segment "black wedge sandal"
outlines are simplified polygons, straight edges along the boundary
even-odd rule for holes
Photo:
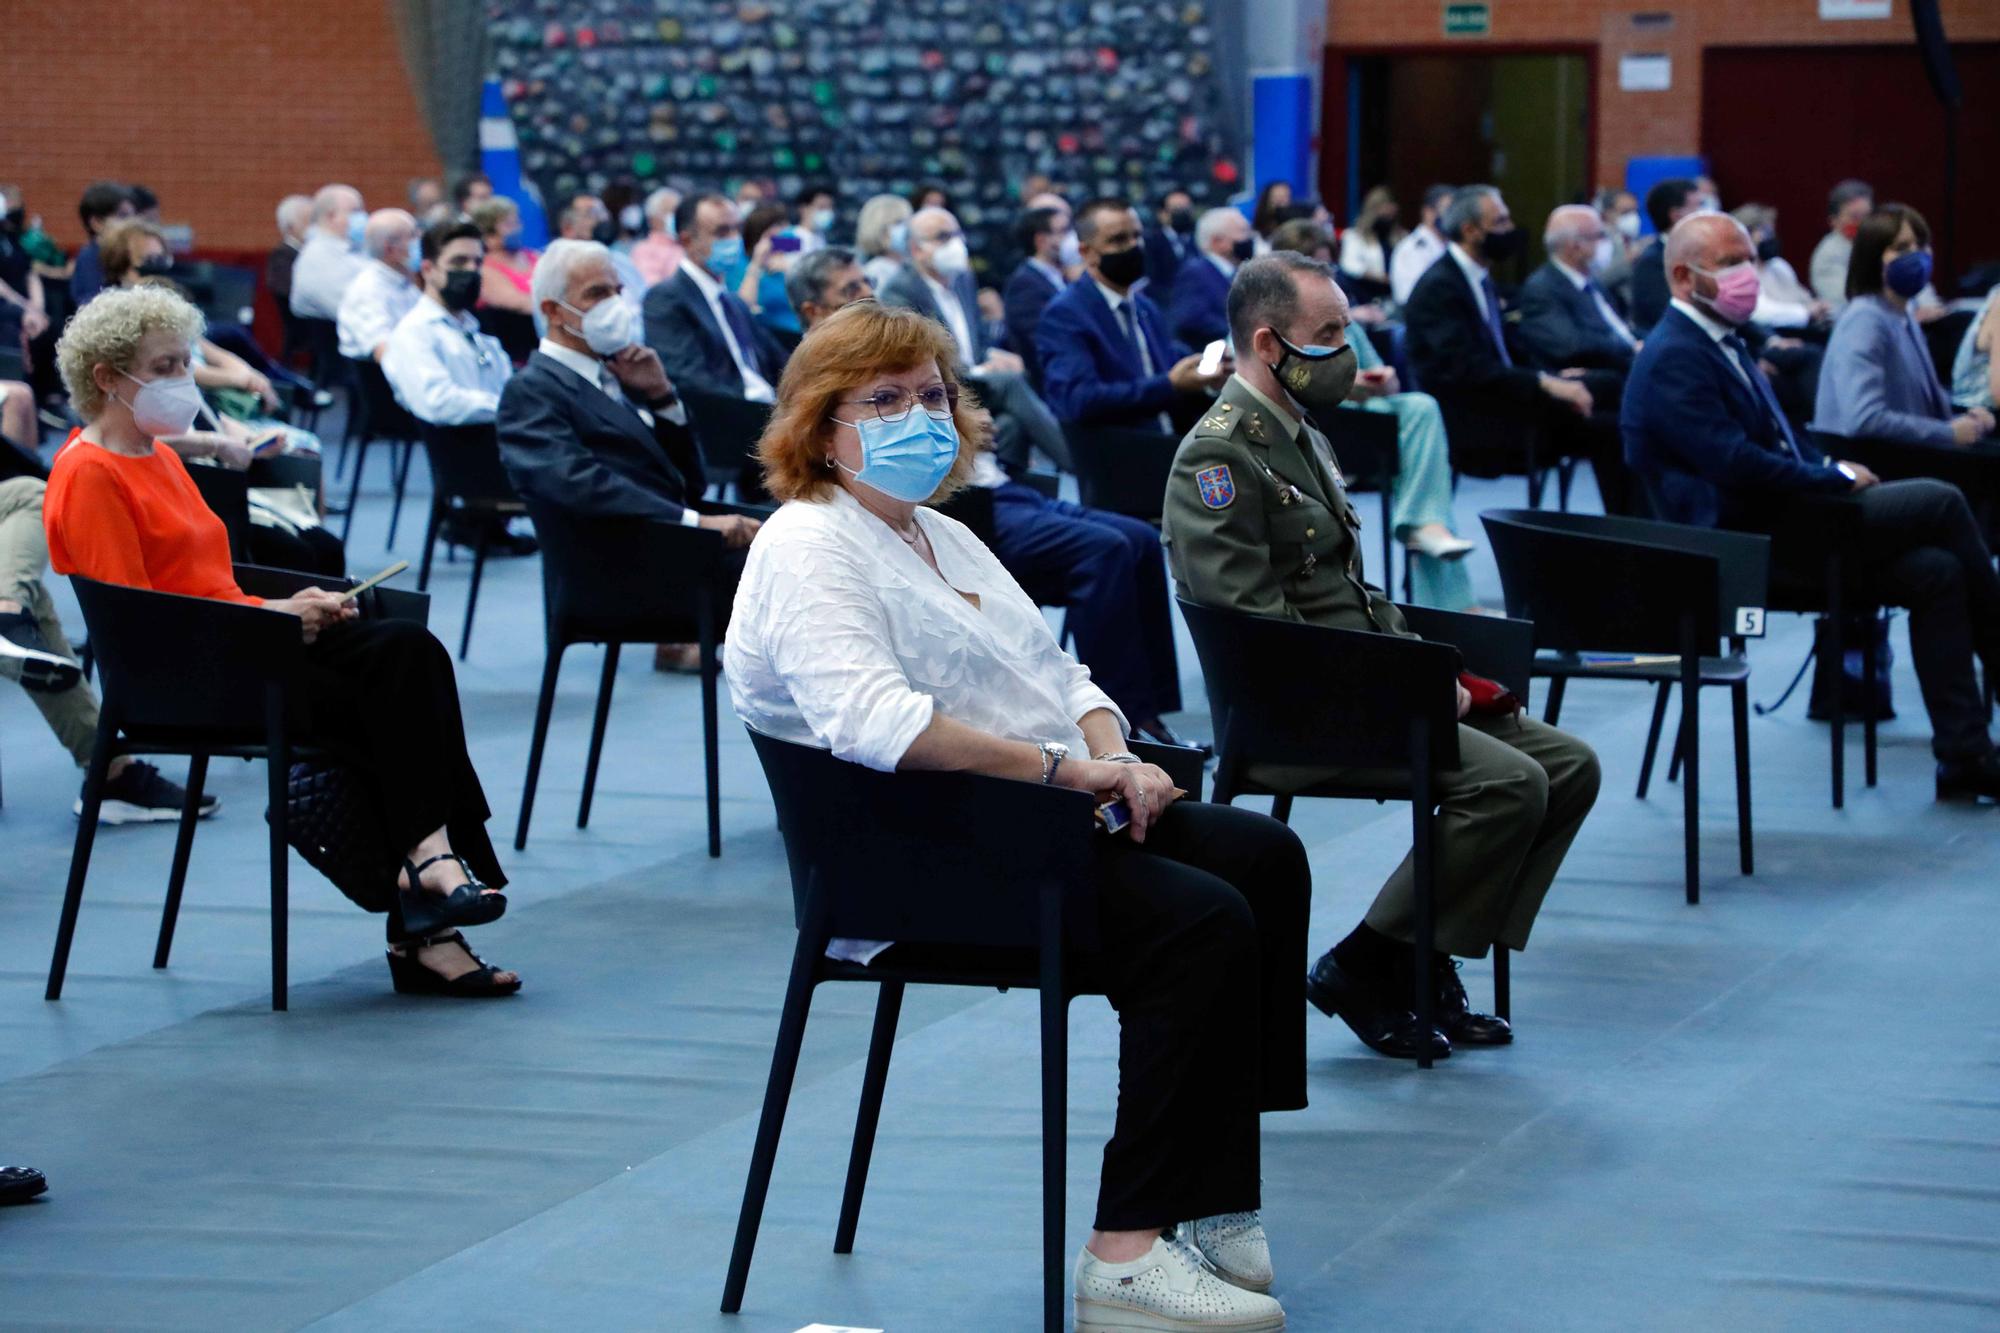
[[[510,995],[521,989],[521,979],[500,983],[494,979],[500,971],[471,950],[457,930],[431,936],[414,936],[388,948],[387,956],[395,991],[401,994],[427,994],[469,998],[486,998]],[[423,964],[416,953],[423,948],[457,943],[479,967],[450,980]]]
[[[427,859],[420,866],[404,860],[404,869],[412,888],[398,890],[404,929],[413,937],[432,935],[457,927],[470,927],[488,924],[504,915],[508,901],[503,893],[490,891],[473,873],[463,858],[451,852]],[[445,896],[422,888],[421,874],[425,869],[444,861],[456,862],[468,881]]]

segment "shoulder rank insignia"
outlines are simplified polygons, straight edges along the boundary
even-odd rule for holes
[[[1202,503],[1211,510],[1220,510],[1229,506],[1237,496],[1230,469],[1226,464],[1198,471],[1195,478]]]

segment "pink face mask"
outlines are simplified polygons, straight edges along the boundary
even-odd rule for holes
[[[1754,262],[1743,262],[1714,272],[1693,265],[1694,271],[1711,277],[1717,285],[1717,295],[1711,300],[1696,299],[1707,306],[1718,318],[1731,325],[1740,325],[1748,321],[1757,303],[1760,291],[1760,281]]]

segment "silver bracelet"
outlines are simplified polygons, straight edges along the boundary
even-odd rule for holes
[[[1093,756],[1094,761],[1127,764],[1140,764],[1144,762],[1140,757],[1128,751],[1111,751]]]

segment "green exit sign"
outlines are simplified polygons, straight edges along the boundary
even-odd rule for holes
[[[1490,36],[1491,13],[1489,3],[1444,3],[1443,8],[1443,31],[1445,36]]]

